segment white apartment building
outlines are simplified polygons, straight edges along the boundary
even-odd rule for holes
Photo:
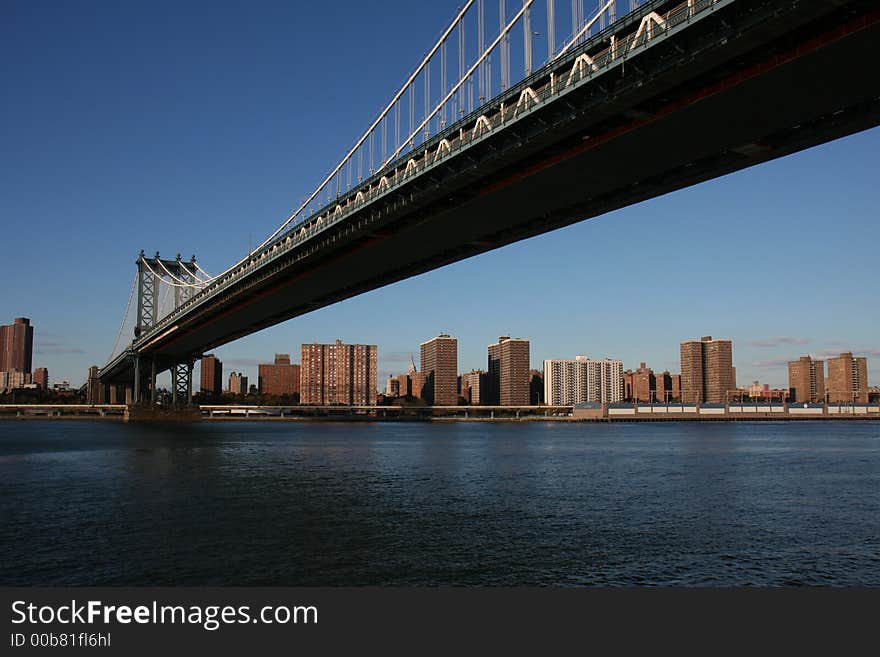
[[[623,364],[622,360],[604,359],[591,359],[580,355],[572,360],[564,359],[544,360],[544,402],[550,405],[570,405],[586,402],[611,403],[622,401],[624,397]]]

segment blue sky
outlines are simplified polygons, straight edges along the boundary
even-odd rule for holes
[[[335,164],[377,114],[456,11],[456,3],[165,2],[61,2],[5,0],[0,5],[0,218],[6,238],[0,244],[0,322],[27,315],[36,324],[35,366],[48,366],[51,380],[83,381],[88,365],[104,363],[119,329],[138,251],[195,254],[207,271],[221,271],[274,230]],[[877,184],[880,131],[876,129],[541,236],[381,289],[288,322],[215,350],[230,368],[256,376],[256,362],[268,362],[276,351],[298,355],[301,342],[341,340],[379,344],[380,377],[405,370],[410,352],[418,358],[418,344],[442,331],[458,336],[460,370],[485,366],[486,346],[502,334],[531,338],[534,368],[545,358],[584,355],[622,358],[626,366],[678,370],[678,342],[708,334],[732,338],[739,382],[787,383],[785,360],[809,353],[825,356],[849,349],[868,356],[870,383],[880,384],[880,305],[877,300],[880,189]]]

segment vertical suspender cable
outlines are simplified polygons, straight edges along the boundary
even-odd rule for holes
[[[444,41],[441,47],[441,97],[445,96],[447,87],[447,73],[446,50],[446,42]],[[444,103],[441,113],[441,130],[447,125],[447,117],[446,106]]]
[[[455,18],[441,37],[428,53],[409,79],[400,89],[370,127],[342,159],[333,170],[316,189],[275,231],[253,250],[248,253],[248,257],[235,264],[218,276],[224,276],[242,266],[256,252],[264,248],[292,223],[312,201],[320,196],[322,192],[335,175],[343,168],[351,156],[361,147],[380,121],[384,119],[393,106],[402,96],[409,85],[415,78],[440,46],[441,42],[452,32],[457,21],[467,12],[475,0],[467,0]]]
[[[477,10],[478,16],[478,53],[482,54],[485,50],[484,10],[484,0],[478,0]],[[483,103],[486,97],[484,64],[481,63],[478,68],[478,87],[480,104]]]
[[[530,19],[530,4],[526,8],[523,19],[524,47],[525,76],[531,75],[532,70],[532,35]]]
[[[395,147],[400,146],[400,103],[398,102],[395,107]]]
[[[548,28],[547,32],[548,46],[548,61],[552,60],[555,49],[555,0],[547,0],[547,22]]]
[[[425,106],[424,117],[427,120],[430,109],[430,59],[425,68],[425,85],[424,102]],[[426,140],[430,135],[430,123],[426,123],[424,135]]]
[[[506,90],[510,85],[510,65],[509,38],[506,34],[501,42],[501,81],[502,91]],[[506,23],[506,13],[505,0],[499,0],[499,17],[502,28]]]
[[[467,71],[465,76],[467,80],[472,81],[474,73],[481,62],[493,52],[503,38],[519,20],[535,0],[524,0],[522,8],[518,11],[510,22],[509,21],[495,40],[488,46],[486,51],[475,61]],[[417,130],[421,130],[436,113],[439,112],[441,105],[449,100],[460,88],[464,82],[460,81],[457,85],[450,90],[440,101],[418,127]],[[392,158],[397,156],[399,152],[395,152],[392,156]]]
[[[460,83],[464,77],[465,67],[465,30],[464,23],[461,19],[459,22],[459,74],[458,78]],[[465,91],[462,85],[459,91],[459,112],[462,117],[465,113]]]

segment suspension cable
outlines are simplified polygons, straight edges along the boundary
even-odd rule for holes
[[[410,135],[402,144],[397,140],[399,145],[382,164],[382,168],[401,154],[405,145],[411,143],[418,134],[450,99],[456,95],[475,70],[479,69],[498,44],[502,44],[502,64],[506,64],[501,76],[510,75],[509,64],[505,59],[508,36],[513,26],[528,12],[534,0],[523,0],[523,5],[513,18],[504,26],[503,0],[499,3],[502,16],[502,28],[498,37],[483,52],[477,60],[431,112],[426,111],[426,116],[418,127],[413,128],[412,105],[413,97],[412,90],[413,82],[423,70],[427,72],[430,61],[434,54],[443,47],[450,34],[458,27],[460,39],[463,35],[463,18],[475,0],[467,0],[439,39],[379,116],[325,179],[275,231],[242,259],[215,276],[211,276],[196,263],[191,264],[208,279],[203,281],[196,278],[198,283],[189,283],[175,276],[159,261],[166,274],[179,283],[165,281],[168,286],[199,289],[200,293],[209,285],[245,266],[253,260],[256,254],[278,237],[321,193],[324,189],[350,161],[356,152],[361,157],[360,149],[409,89],[410,95]],[[579,30],[568,44],[550,60],[556,61],[575,44],[580,37],[613,5],[614,0],[609,0],[600,4],[600,8],[596,15]],[[162,280],[162,276],[154,271],[145,261],[147,269]],[[572,1],[574,15],[576,7],[582,7],[582,2]],[[463,69],[462,53],[460,45],[460,69]],[[573,16],[576,24],[582,23]]]
[[[153,270],[149,262],[144,258],[144,264],[148,271],[158,278],[167,285],[175,287],[186,288],[201,288],[203,284],[201,283],[196,284],[183,281],[171,274],[160,260],[158,260],[160,266],[164,269],[166,274],[177,281],[181,281],[181,284],[163,279],[163,275]]]
[[[246,258],[217,276],[221,276],[231,271],[277,237],[320,193],[346,163],[351,156],[360,148],[401,97],[445,41],[474,2],[474,0],[468,0],[430,51],[426,54],[421,63],[392,99],[379,116],[341,161],[310,196],[270,236],[248,254]]]
[[[134,297],[134,293],[137,286],[137,274],[133,279],[127,304],[124,312],[122,321],[109,357],[106,362],[109,362],[113,359],[117,352],[118,345],[124,330],[126,322],[132,303]]]
[[[200,287],[204,285],[200,280],[194,283],[181,278],[172,273],[167,267],[161,259],[156,260],[160,266],[166,274],[174,280],[180,283],[186,287],[194,287],[192,288]]]
[[[203,274],[206,278],[203,282],[207,283],[217,278],[216,276],[213,276],[200,267],[196,261],[192,261],[191,263],[199,272]]]
[[[604,15],[607,9],[613,5],[615,0],[608,0],[600,9],[598,13],[588,22],[584,24],[571,40],[556,56],[552,61],[556,61],[566,53],[595,23],[598,20]]]
[[[471,77],[478,67],[492,52],[496,47],[510,31],[532,4],[535,0],[524,0],[522,8],[516,14],[512,20],[504,27],[499,35],[488,47],[466,73],[464,78],[456,85],[452,89],[428,115],[409,137],[406,144],[417,135],[446,102],[454,95],[467,79]],[[400,154],[403,149],[405,144],[401,144],[388,160],[393,160]]]

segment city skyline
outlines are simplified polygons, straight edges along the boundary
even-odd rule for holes
[[[194,377],[202,382],[200,388],[205,393],[205,375],[214,380],[213,375],[203,373],[205,358],[220,363],[220,375],[218,383],[222,381],[224,390],[228,389],[229,374],[243,375],[246,379],[257,382],[273,368],[281,366],[291,367],[297,372],[294,376],[298,381],[301,362],[297,362],[287,353],[274,352],[274,359],[267,357],[248,359],[235,358],[227,359],[221,357],[223,346],[195,361]],[[870,366],[872,352],[855,350],[842,343],[837,343],[837,347],[822,350],[817,357],[816,352],[808,352],[806,356],[801,353],[790,358],[772,361],[774,368],[781,370],[785,380],[781,383],[758,377],[752,378],[741,378],[737,371],[737,359],[733,357],[733,372],[735,385],[740,388],[745,388],[750,383],[760,382],[774,388],[794,388],[791,365],[810,357],[818,363],[831,362],[848,353],[855,360],[863,363],[862,367],[868,370],[868,387],[877,387],[878,374]],[[589,356],[583,351],[577,354],[577,359],[603,360],[608,359],[621,362],[626,370],[621,369],[622,374],[629,374],[631,369],[635,375],[645,366],[659,374],[664,372],[681,377],[683,348],[687,343],[698,343],[702,340],[688,340],[679,342],[679,359],[677,363],[666,361],[663,367],[654,367],[650,361],[639,360],[638,370],[622,359],[616,358],[612,355]],[[795,348],[802,345],[810,345],[807,339],[795,339],[781,336],[767,340],[757,340],[746,343],[746,347],[764,347],[771,346],[775,343],[791,345]],[[424,344],[438,339],[434,337],[420,343],[420,347],[410,352],[402,351],[394,352],[383,360],[386,364],[400,362],[408,364],[414,361]],[[377,389],[383,390],[385,381],[390,377],[398,377],[405,373],[406,367],[384,369],[377,367],[375,371],[377,378]],[[475,371],[486,372],[486,360],[481,365],[472,367],[456,362],[457,377]],[[543,371],[549,361],[575,361],[570,355],[569,357],[540,359],[538,368],[531,368],[534,358],[530,358],[530,368]],[[80,383],[77,379],[61,379],[54,377],[48,381],[57,383],[62,381],[72,383],[74,389],[87,382],[91,365]],[[39,335],[31,321],[26,318],[17,317],[10,327],[21,320],[27,321],[29,329]],[[232,365],[233,369],[223,378],[223,361]],[[383,348],[375,348],[377,362],[382,362]],[[33,371],[42,370],[45,378],[47,367],[44,361],[40,367],[33,366]],[[160,375],[159,380],[161,387],[169,387]],[[731,342],[735,347],[737,341],[725,339],[719,341],[724,343]],[[456,360],[458,356],[458,341],[454,338],[455,345]],[[523,340],[528,346],[535,340],[527,338]],[[723,397],[723,393],[716,393],[717,401]],[[337,338],[337,343],[343,344],[348,341]],[[702,341],[711,340],[711,336],[703,336]],[[298,354],[300,349],[292,349],[292,353]],[[307,343],[299,343],[299,348],[303,347]],[[498,344],[487,345],[489,349]],[[438,337],[449,337],[442,333]],[[50,365],[48,372],[53,371]],[[502,337],[502,341],[510,338]],[[527,345],[526,353],[530,352]]]
[[[313,186],[317,172],[337,161],[355,137],[362,119],[375,113],[453,9],[441,3],[417,7],[392,2],[387,15],[406,8],[420,17],[392,44],[379,39],[369,45],[383,60],[400,63],[365,73],[351,101],[329,113],[320,111],[339,90],[325,72],[311,71],[300,56],[320,46],[322,34],[305,34],[292,45],[288,35],[303,9],[265,5],[249,14],[253,29],[232,47],[214,48],[214,32],[234,31],[240,15],[220,7],[211,12],[209,30],[201,12],[185,12],[166,22],[169,7],[157,5],[140,17],[143,31],[119,30],[133,21],[132,8],[106,8],[93,17],[62,6],[50,25],[35,8],[17,5],[2,30],[0,53],[21,64],[2,73],[9,92],[2,130],[9,155],[0,166],[0,210],[15,239],[3,240],[4,284],[0,290],[0,322],[26,315],[35,326],[34,367],[48,367],[50,379],[84,383],[89,365],[104,365],[117,333],[138,251],[196,254],[206,270],[219,272],[264,238]],[[459,370],[484,369],[485,347],[501,334],[530,336],[532,365],[577,353],[622,359],[628,368],[644,361],[656,371],[677,369],[678,343],[687,336],[713,334],[734,339],[739,383],[759,379],[774,387],[787,385],[787,363],[807,353],[824,360],[847,350],[868,358],[869,384],[880,385],[880,312],[870,296],[880,228],[873,219],[880,196],[874,179],[880,132],[874,129],[565,228],[342,302],[214,350],[230,371],[244,370],[256,381],[256,366],[276,352],[296,352],[296,345],[334,339],[380,345],[378,377],[401,372],[421,341],[442,331],[459,337]],[[344,38],[364,18],[375,19],[373,7],[352,7],[354,21],[333,38],[339,49],[328,66],[337,71],[358,57],[357,40]],[[805,264],[799,254],[820,244],[829,253],[846,253],[848,268]],[[100,276],[82,266],[83,254],[99,253]],[[321,89],[313,105],[298,101],[300,88]],[[308,7],[318,24],[332,17],[331,7]],[[54,110],[58,84],[66,90],[65,114]],[[31,256],[37,244],[44,253],[38,276]],[[35,53],[35,36],[54,46]],[[78,52],[77,68],[69,70],[69,52]],[[159,53],[151,45],[158,39],[169,45]],[[206,73],[224,67],[223,81]]]
[[[786,380],[780,384],[760,378],[749,378],[748,381],[754,384],[759,382],[768,385],[772,388],[796,388],[793,382],[791,368],[792,364],[807,358],[813,358],[817,363],[832,362],[847,353],[857,361],[862,363],[862,367],[868,369],[868,387],[877,387],[875,381],[878,377],[867,364],[871,361],[871,352],[862,352],[845,347],[841,342],[837,347],[823,350],[818,357],[813,351],[805,355],[795,356],[782,362],[773,361],[777,367],[785,370]],[[290,354],[281,354],[276,352],[272,364],[266,357],[249,359],[231,358],[228,362],[238,366],[238,372],[232,372],[254,381],[261,381],[263,376],[267,375],[271,368],[283,365],[293,368],[296,372],[294,376],[298,381],[301,362],[298,363],[291,359]],[[684,345],[710,340],[712,336],[705,336],[700,340],[685,340],[680,343],[679,359],[677,364],[669,365],[669,360],[663,368],[651,367],[648,361],[648,370],[655,370],[658,374],[664,371],[675,375],[677,369],[679,378],[683,365]],[[194,372],[194,376],[201,380],[201,391],[205,391],[205,376],[213,377],[215,375],[202,373],[204,359],[212,359],[221,365],[221,374],[223,358],[216,356],[222,351],[222,347],[210,354],[206,354],[204,358],[196,360]],[[752,341],[749,345],[753,347],[760,347],[771,346],[775,343],[797,346],[810,344],[806,339],[794,339],[783,337],[778,337],[767,340]],[[389,377],[398,377],[405,373],[400,368],[385,370],[377,367],[375,371],[377,378],[377,389],[383,389],[383,382]],[[412,362],[419,351],[410,352],[399,352],[393,353],[391,358],[385,358],[386,363],[396,362],[402,358],[407,362]],[[75,379],[48,379],[45,364],[38,368],[32,368],[35,373],[38,369],[43,371],[43,376],[49,382],[72,382],[74,388],[80,387]],[[20,322],[26,322],[30,332],[34,333],[36,329],[28,318],[16,317],[14,322],[3,328],[9,331]],[[746,380],[737,377],[736,357],[733,361],[733,368],[734,384],[741,389],[747,387]],[[456,367],[458,376],[465,374],[469,371],[485,371],[485,361],[482,367],[468,368],[457,363]],[[538,371],[546,367],[547,363],[551,361],[565,361],[569,358],[553,358],[540,360]],[[628,366],[625,374],[629,374],[631,369],[636,374],[646,365],[646,361],[639,361],[639,370]],[[610,359],[622,362],[626,368],[627,363],[612,356],[604,355],[597,359]],[[721,392],[716,394],[712,401],[718,401],[725,395]],[[713,340],[713,342],[731,343],[735,344],[736,340]],[[92,367],[91,365],[81,383],[86,383]],[[161,387],[168,387],[168,382],[164,382],[160,375],[159,380]],[[377,349],[376,361],[383,362],[378,356],[382,354],[382,349]],[[525,339],[527,354],[529,349],[530,339]],[[579,353],[577,359],[588,358],[584,353]],[[452,338],[456,345],[455,350],[457,359],[458,351],[457,340]],[[493,346],[498,347],[497,343],[489,346],[490,352]],[[432,338],[425,342],[431,342],[437,339]],[[498,340],[508,340],[507,336]],[[439,337],[448,337],[445,333]],[[296,349],[292,353],[300,353]],[[224,389],[229,387],[224,383]],[[300,347],[304,346],[303,342]]]

